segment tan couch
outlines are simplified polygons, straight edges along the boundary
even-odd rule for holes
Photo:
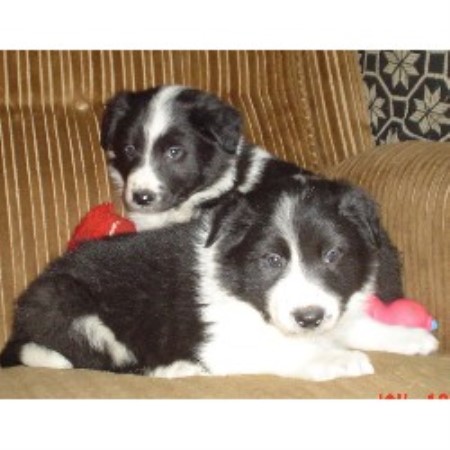
[[[410,357],[373,353],[376,375],[318,383],[264,376],[193,378],[172,381],[80,370],[57,371],[19,367],[0,371],[0,397],[7,398],[173,398],[377,398],[392,393],[424,398],[431,394],[450,394],[450,302],[447,297],[450,286],[450,143],[413,142],[377,147],[373,143],[356,55],[352,52],[202,52],[45,52],[2,52],[0,60],[0,345],[4,343],[11,329],[15,297],[49,260],[64,251],[71,231],[85,212],[92,206],[113,198],[99,141],[99,121],[105,99],[121,88],[136,89],[162,83],[179,83],[210,90],[229,100],[242,111],[247,121],[247,137],[282,157],[318,172],[346,178],[367,188],[381,204],[384,222],[403,255],[406,294],[421,300],[439,320],[440,354],[428,357]]]

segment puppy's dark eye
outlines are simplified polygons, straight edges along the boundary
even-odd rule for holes
[[[178,146],[172,146],[166,151],[166,155],[169,159],[173,160],[177,160],[181,158],[183,156],[184,152],[183,148]]]
[[[137,152],[137,151],[134,145],[130,144],[124,147],[124,151],[127,157],[129,158],[133,158],[136,156]]]
[[[334,248],[335,249],[330,249],[324,252],[322,256],[322,260],[327,264],[332,264],[338,261],[340,258],[342,254],[341,250]]]
[[[275,253],[271,253],[264,256],[264,259],[267,265],[271,268],[276,269],[280,269],[284,267],[286,262],[284,258],[281,256]]]

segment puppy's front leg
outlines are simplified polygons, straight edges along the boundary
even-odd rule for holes
[[[306,338],[282,336],[278,331],[274,331],[273,335],[261,342],[256,341],[250,336],[235,343],[217,340],[209,343],[205,346],[201,359],[212,375],[253,374],[269,374],[315,381],[324,381],[342,377],[355,377],[374,373],[373,367],[367,355],[361,352],[338,347],[328,342],[311,340]]]
[[[374,373],[374,369],[368,356],[362,352],[336,348],[331,348],[319,352],[302,366],[297,375],[306,380],[319,381],[325,381],[343,377],[355,377]]]
[[[384,324],[373,319],[366,314],[362,314],[349,318],[343,322],[336,332],[336,338],[339,343],[349,348],[371,351],[382,351],[410,355],[418,354],[427,355],[437,350],[438,346],[438,341],[431,333],[421,328],[413,328],[401,326]]]
[[[288,358],[282,361],[276,361],[272,369],[273,373],[280,375],[300,378],[313,381],[325,381],[343,377],[354,377],[366,375],[374,373],[374,369],[368,356],[362,352],[338,347],[331,343],[319,340],[308,342],[308,339],[299,339],[291,338],[293,342],[288,342],[289,351],[284,353]],[[283,353],[276,353],[279,356]]]

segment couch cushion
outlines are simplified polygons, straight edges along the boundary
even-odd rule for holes
[[[114,398],[182,398],[186,399],[209,398],[243,398],[247,399],[268,398],[274,399],[287,398],[359,398],[374,399],[391,394],[405,394],[410,398],[425,398],[432,393],[436,396],[444,394],[450,397],[449,375],[450,371],[450,355],[437,355],[425,357],[409,357],[377,353],[372,353],[371,357],[374,363],[376,374],[357,378],[350,378],[318,383],[270,376],[196,377],[170,380],[83,370],[60,370],[25,368],[21,367],[0,370],[0,398]]]

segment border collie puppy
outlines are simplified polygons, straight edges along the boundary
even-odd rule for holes
[[[379,222],[373,202],[359,190],[343,183],[323,180],[298,181],[292,178],[245,196],[234,194],[191,222],[150,231],[89,242],[54,261],[29,287],[18,300],[13,333],[0,358],[1,366],[21,365],[57,368],[83,368],[171,377],[194,375],[266,374],[322,380],[371,374],[374,370],[368,356],[359,350],[376,350],[408,354],[427,354],[437,349],[438,341],[424,329],[385,325],[370,318],[363,309],[367,296],[376,292],[386,303],[402,295],[397,255]]]
[[[111,178],[121,192],[128,216],[134,221],[139,230],[158,228],[173,223],[187,222],[198,213],[201,206],[234,189],[247,192],[259,184],[273,179],[278,176],[306,172],[292,164],[276,159],[264,150],[255,146],[244,144],[242,137],[242,121],[239,112],[210,93],[181,86],[168,85],[137,92],[121,92],[108,101],[104,114],[101,129],[101,144],[106,152]]]

